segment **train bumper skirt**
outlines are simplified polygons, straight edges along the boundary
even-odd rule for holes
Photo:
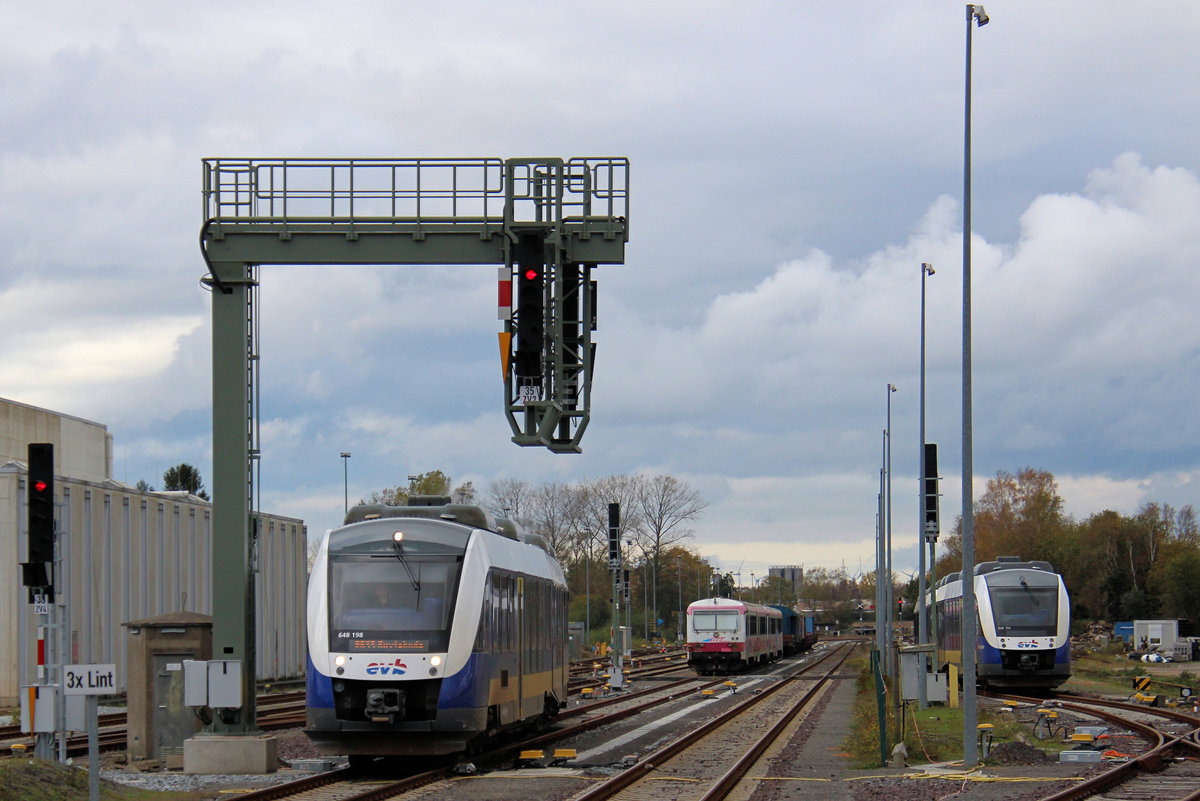
[[[436,720],[387,724],[338,720],[331,711],[309,708],[308,713],[308,726],[304,732],[316,746],[326,753],[352,755],[385,755],[396,756],[452,754],[466,750],[470,741],[486,730],[487,709],[440,709]]]

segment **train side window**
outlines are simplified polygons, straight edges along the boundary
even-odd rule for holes
[[[496,653],[498,633],[497,619],[498,609],[496,586],[496,575],[495,571],[490,571],[486,588],[486,593],[489,597],[490,632],[491,636],[489,644],[489,653]]]
[[[550,608],[547,603],[548,599],[546,592],[546,583],[538,578],[538,625],[534,626],[534,631],[538,632],[538,670],[546,670],[546,634],[550,625]]]
[[[507,593],[507,577],[501,574],[498,579],[497,595],[499,602],[498,620],[499,624],[497,635],[499,640],[498,647],[498,653],[505,653],[508,649],[509,628],[508,607],[509,601]]]
[[[523,660],[527,670],[533,669],[534,665],[532,656],[534,647],[533,624],[532,614],[534,610],[533,601],[534,588],[533,582],[528,579],[519,580],[519,593],[521,597],[521,602],[519,608],[519,614],[521,622]]]
[[[518,633],[516,626],[518,621],[517,604],[516,579],[512,576],[507,576],[506,581],[507,609],[507,652],[516,653]]]
[[[473,650],[477,653],[486,653],[490,647],[489,640],[491,598],[490,593],[491,579],[490,575],[484,580],[484,591],[482,595],[478,630]]]
[[[497,579],[496,595],[497,609],[497,627],[495,632],[497,640],[496,653],[506,653],[509,648],[509,602],[507,577],[503,574],[498,574]]]

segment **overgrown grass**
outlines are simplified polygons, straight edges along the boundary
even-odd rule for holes
[[[1193,687],[1200,693],[1200,683],[1190,663],[1162,663],[1150,665],[1130,660],[1117,648],[1073,659],[1071,679],[1061,688],[1066,691],[1121,697],[1133,693],[1133,678],[1148,675],[1152,678],[1151,692],[1176,697],[1180,686]],[[963,711],[944,705],[933,705],[921,711],[911,702],[903,708],[903,717],[889,685],[885,697],[885,717],[888,734],[885,761],[903,734],[910,764],[957,761],[962,758],[963,736]],[[857,674],[852,733],[842,745],[859,768],[881,766],[877,699],[874,678],[870,673],[868,657],[862,656],[850,661]],[[1034,746],[1052,753],[1071,747],[1070,743],[1055,739],[1038,740],[1034,737],[1029,724],[1018,721],[1009,713],[994,712],[985,706],[979,710],[978,723],[993,723],[994,744],[1012,740],[1021,734]]]
[[[1156,663],[1148,664],[1130,660],[1119,648],[1103,652],[1091,653],[1074,659],[1072,665],[1072,677],[1062,689],[1079,692],[1096,692],[1109,695],[1129,695],[1134,691],[1133,679],[1143,676],[1151,676],[1151,692],[1162,694],[1173,697],[1177,696],[1181,687],[1190,687],[1195,692],[1200,692],[1200,679],[1193,670],[1195,663]]]
[[[86,771],[55,762],[32,759],[7,759],[0,761],[0,799],[7,801],[89,801],[88,775]],[[161,792],[118,785],[101,780],[100,785],[100,798],[104,801],[201,801],[212,797],[211,793],[202,791],[180,792]]]
[[[881,761],[877,698],[875,682],[865,657],[851,662],[857,670],[856,693],[851,734],[843,744],[843,749],[850,754],[856,766],[862,768],[880,767],[891,755],[893,748],[902,739],[907,750],[909,764],[958,761],[963,758],[963,710],[945,705],[931,705],[922,711],[914,701],[897,707],[891,685],[887,687],[885,698],[885,718],[888,735],[885,752]],[[1028,727],[1008,713],[995,711],[985,707],[979,710],[977,724],[991,723],[994,743],[1009,741],[1022,734],[1032,740]],[[1051,741],[1035,743],[1045,750],[1055,750],[1062,746]]]

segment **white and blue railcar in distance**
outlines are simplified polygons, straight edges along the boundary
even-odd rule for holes
[[[308,595],[307,736],[325,752],[349,755],[353,764],[378,756],[441,755],[472,751],[489,738],[510,729],[544,723],[566,705],[568,677],[567,590],[563,571],[540,537],[523,535],[508,521],[497,521],[477,507],[451,504],[449,498],[418,497],[408,506],[359,505],[348,512],[345,524],[326,533],[312,567]]]
[[[1046,561],[1023,561],[1018,557],[1009,556],[977,564],[973,573],[977,613],[977,635],[975,643],[976,679],[983,687],[1042,689],[1054,689],[1070,678],[1070,599],[1062,577]],[[958,665],[961,674],[963,646],[961,633],[963,590],[962,573],[952,573],[938,582],[934,589],[932,602],[937,616],[938,665]]]

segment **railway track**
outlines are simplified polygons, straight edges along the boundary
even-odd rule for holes
[[[1119,730],[1127,730],[1136,734],[1147,744],[1145,750],[1103,772],[1085,779],[1075,785],[1045,797],[1042,801],[1075,801],[1101,797],[1109,801],[1152,799],[1156,801],[1200,801],[1200,718],[1192,714],[1118,701],[1112,701],[1061,694],[1054,701],[1055,707],[1104,720]],[[1040,699],[1006,695],[1000,697],[1039,704]]]
[[[822,660],[776,682],[771,686],[655,752],[644,757],[626,771],[575,797],[573,801],[634,801],[650,798],[660,801],[720,801],[732,794],[755,764],[801,711],[808,706],[850,655],[851,648],[838,648]],[[815,676],[808,676],[817,666],[825,670]]]
[[[305,725],[304,691],[283,692],[259,696],[257,703],[258,711],[257,721],[259,729],[275,731]],[[120,712],[98,715],[98,744],[100,752],[107,753],[126,750],[127,746],[127,713]],[[0,757],[32,753],[34,738],[21,733],[19,724],[0,727]],[[88,752],[87,735],[75,735],[67,739],[67,756],[82,756]]]
[[[257,702],[258,714],[258,726],[261,730],[270,731],[301,727],[305,724],[305,692],[301,690],[260,695]],[[677,661],[680,653],[649,652],[642,656],[634,656],[639,663],[625,672],[628,679],[633,679],[686,671],[686,663]],[[100,751],[107,754],[127,749],[126,712],[103,714],[98,719]],[[0,726],[0,757],[30,753],[33,747],[33,738],[21,733],[19,724]],[[582,695],[585,688],[602,689],[607,681],[601,674],[572,679],[569,691],[572,696]],[[80,756],[87,753],[87,739],[83,734],[67,738],[67,756]],[[601,704],[618,702],[629,697],[613,695],[595,699]],[[585,666],[589,673],[597,672],[590,659]]]
[[[790,675],[771,679],[769,688],[747,696],[746,700],[723,713],[717,720],[723,724],[754,713],[754,720],[743,719],[741,730],[750,733],[751,742],[744,750],[753,755],[734,768],[742,773],[719,777],[731,790],[758,757],[839,667],[850,653],[848,647],[820,661],[809,662]],[[727,684],[728,678],[708,680],[693,676],[672,683],[632,693],[618,694],[561,712],[558,719],[583,718],[577,722],[474,756],[474,763],[487,767],[513,764],[522,752],[549,747],[582,733],[599,729],[675,700]],[[367,775],[348,768],[238,795],[246,801],[285,799],[289,801],[371,801],[384,798],[402,798],[419,791],[421,797],[435,797],[444,794],[439,784],[453,781],[455,766],[447,764],[430,771],[384,781],[377,775]],[[577,797],[577,801],[613,797],[604,793],[603,787],[623,789],[613,782],[636,783],[646,774],[662,770],[663,749],[645,758],[613,779]],[[730,747],[722,744],[723,732],[710,736],[711,746],[722,750],[719,760],[699,755],[693,759],[728,765]],[[697,738],[694,731],[677,740],[676,751],[687,750]],[[762,704],[767,698],[789,698],[784,715],[769,711],[782,706],[778,703]],[[697,731],[708,734],[719,728],[708,722]],[[806,675],[824,666],[826,672],[815,677]],[[774,718],[766,727],[769,736],[763,736],[764,718]],[[612,706],[614,710],[596,715],[603,708]],[[724,794],[705,797],[711,799],[723,798]]]

